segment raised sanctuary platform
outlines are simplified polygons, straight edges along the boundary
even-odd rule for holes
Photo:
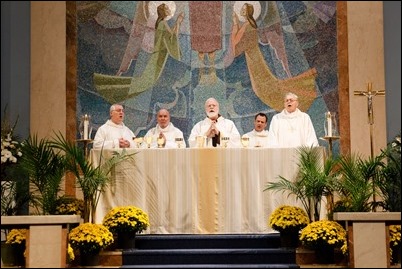
[[[68,238],[68,232],[70,229],[70,225],[77,225],[82,221],[80,216],[76,215],[31,215],[27,216],[1,216],[1,229],[18,228],[25,228],[29,230],[26,241],[26,252],[25,250],[26,264],[26,268],[62,268],[66,267],[66,261]]]

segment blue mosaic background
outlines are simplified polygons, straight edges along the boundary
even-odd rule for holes
[[[223,1],[222,18],[222,49],[217,51],[213,66],[216,73],[216,80],[208,73],[202,76],[197,52],[191,49],[190,39],[191,35],[188,1],[174,2],[176,8],[173,18],[167,22],[172,27],[178,15],[183,11],[184,19],[179,30],[179,42],[182,55],[180,61],[168,57],[160,77],[152,87],[135,97],[124,101],[125,111],[125,124],[138,136],[143,136],[148,129],[154,127],[156,123],[155,115],[159,108],[166,108],[170,111],[173,124],[182,130],[187,140],[193,125],[204,117],[204,103],[207,98],[214,97],[219,101],[222,115],[233,120],[241,134],[252,130],[254,115],[259,112],[266,113],[270,122],[276,112],[256,96],[252,88],[244,53],[235,58],[229,66],[225,66],[223,59],[229,52],[233,10],[235,5],[241,2]],[[307,2],[297,1],[248,1],[253,4],[258,3],[261,7],[261,12],[256,21],[260,31],[279,27],[282,31],[280,36],[284,45],[283,50],[262,42],[258,45],[271,72],[279,79],[287,78],[284,66],[278,57],[278,52],[286,54],[288,69],[293,77],[311,68],[317,69],[316,86],[316,98],[310,107],[300,109],[308,113],[312,120],[318,137],[324,136],[324,112],[329,111],[338,112],[338,82],[336,14],[336,1]],[[141,23],[146,25],[146,21],[132,21],[148,2],[126,1],[95,2],[77,1],[78,48],[77,52],[78,66],[77,109],[77,124],[82,114],[91,114],[94,127],[93,137],[96,129],[108,119],[110,104],[94,89],[93,74],[98,73],[116,76],[125,53],[131,29]],[[136,40],[137,44],[130,44],[139,49],[129,68],[122,76],[130,77],[141,73],[150,56],[149,49],[154,41],[145,34],[143,39]],[[273,7],[277,10],[278,18],[270,18]],[[320,144],[327,146],[325,141],[320,140]],[[334,149],[339,147],[336,141]]]

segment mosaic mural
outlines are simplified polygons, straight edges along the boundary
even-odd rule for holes
[[[156,113],[161,107],[170,110],[172,123],[182,130],[186,140],[193,125],[204,117],[204,103],[207,98],[214,97],[220,102],[220,111],[223,116],[233,120],[241,134],[252,130],[254,115],[260,112],[266,113],[270,122],[272,116],[282,110],[284,94],[289,91],[296,93],[300,100],[300,109],[308,113],[312,119],[318,137],[324,136],[324,115],[326,111],[338,112],[338,81],[336,17],[336,1],[224,1],[208,2],[186,1],[103,1],[95,2],[77,1],[77,59],[78,65],[77,106],[76,115],[78,124],[82,114],[91,114],[95,132],[109,117],[109,108],[112,103],[119,102],[125,106],[125,123],[139,137],[156,124]],[[245,3],[252,4],[255,26],[248,29],[242,26],[247,19],[243,8]],[[158,22],[158,7],[165,2],[165,20]],[[325,141],[320,141],[321,145],[326,145]]]

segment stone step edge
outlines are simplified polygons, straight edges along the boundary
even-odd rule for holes
[[[122,250],[105,250],[100,253],[100,266],[122,266]],[[306,248],[298,247],[300,248],[296,248],[296,264],[302,266],[308,265],[312,265],[316,264],[315,262],[314,251]],[[347,257],[341,260],[337,259],[337,261],[334,267],[347,267]],[[79,257],[77,256],[75,260],[71,262],[72,265],[77,264]]]

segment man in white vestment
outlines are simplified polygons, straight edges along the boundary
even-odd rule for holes
[[[298,109],[298,96],[292,93],[287,93],[284,100],[284,109],[279,113],[273,116],[269,129],[269,141],[273,143],[274,146],[284,148],[307,146],[319,146],[319,145],[315,130],[310,117],[307,113],[303,112]]]
[[[152,128],[148,131],[144,137],[145,142],[148,137],[152,137],[151,149],[157,147],[157,141],[158,137],[164,139],[164,143],[162,146],[165,148],[178,148],[178,143],[176,142],[176,138],[181,138],[181,147],[186,147],[184,140],[183,132],[172,124],[170,121],[170,112],[166,109],[160,109],[157,114],[157,123],[156,127]]]
[[[216,147],[221,146],[223,137],[228,138],[226,147],[240,147],[240,134],[235,125],[233,121],[225,118],[219,114],[219,105],[218,101],[214,98],[208,98],[205,103],[205,108],[206,118],[203,120],[195,124],[191,131],[188,141],[190,147],[200,147],[197,144],[197,138],[203,138],[204,140],[205,147]]]
[[[254,129],[251,131],[243,135],[243,137],[247,137],[249,138],[249,142],[248,146],[251,147],[270,147],[272,143],[269,143],[268,130],[264,129],[267,127],[268,121],[268,117],[263,113],[259,113],[255,115],[254,120]]]
[[[98,149],[105,148],[103,149],[124,148],[131,148],[135,147],[135,143],[133,142],[134,134],[123,122],[124,118],[124,109],[122,105],[118,104],[113,104],[110,108],[110,119],[106,121],[106,123],[99,127],[97,131],[94,139],[93,148]]]

